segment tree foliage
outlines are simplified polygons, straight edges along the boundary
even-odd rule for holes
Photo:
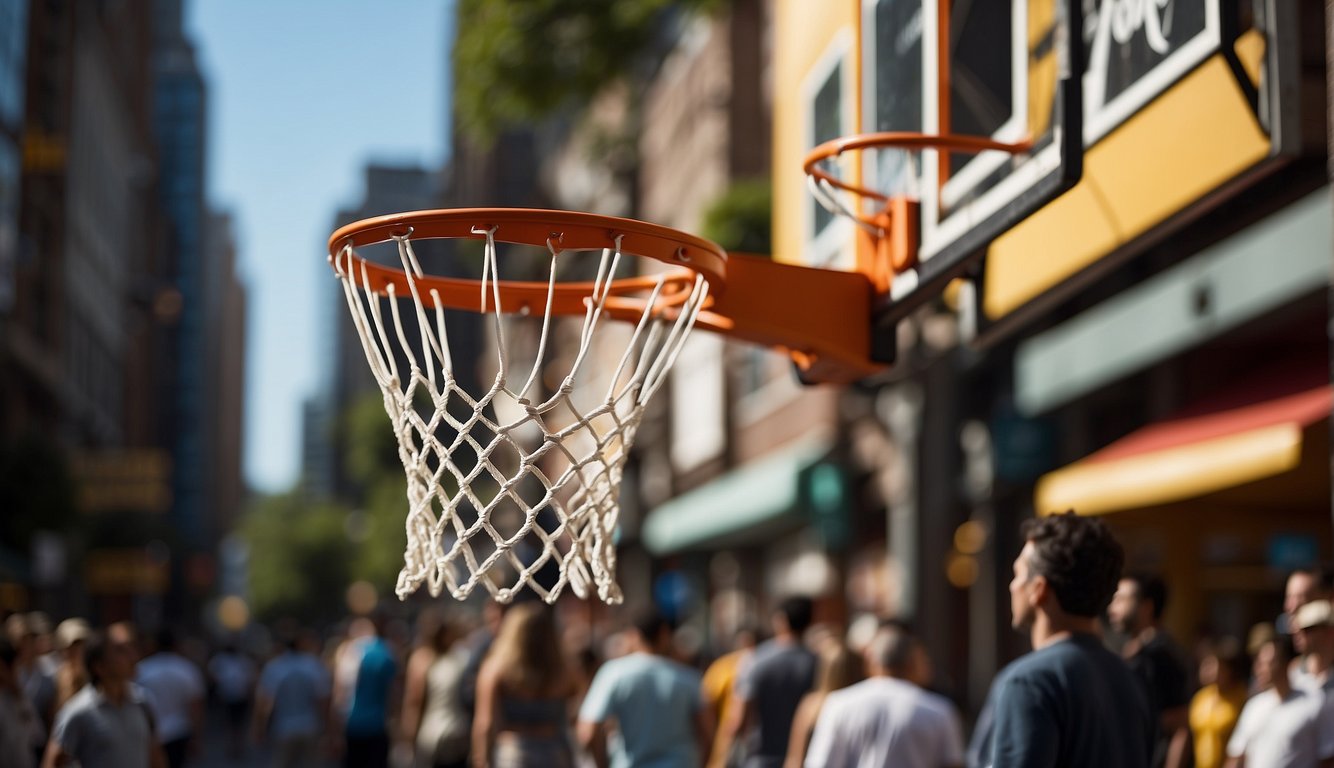
[[[252,606],[256,615],[265,619],[289,616],[305,621],[325,620],[341,614],[346,587],[353,579],[352,569],[353,549],[345,530],[348,510],[335,504],[313,502],[297,490],[288,493],[259,499],[249,510],[242,527],[242,534],[249,547],[249,578]]]
[[[486,144],[500,129],[540,119],[567,105],[586,103],[600,90],[651,59],[661,30],[673,10],[705,10],[719,5],[720,0],[461,0],[458,7],[458,34],[453,50],[455,108],[462,130],[473,140]]]
[[[341,434],[341,442],[345,447],[344,464],[351,479],[359,485],[370,485],[387,473],[394,472],[401,476],[403,468],[398,464],[397,443],[386,413],[382,397],[378,394],[369,394],[352,403],[340,416],[338,428]]]
[[[702,236],[722,246],[725,250],[765,255],[770,255],[772,248],[772,186],[768,178],[737,180],[720,196],[709,205],[704,214],[701,229]]]
[[[343,614],[346,586],[361,579],[372,583],[382,595],[392,592],[405,548],[406,481],[397,457],[397,446],[378,392],[356,401],[340,416],[339,425],[345,447],[344,464],[354,482],[364,490],[356,498],[340,503],[312,499],[300,489],[258,500],[247,515],[241,531],[250,548],[250,586],[254,612],[263,619],[289,615],[306,621],[331,619]]]

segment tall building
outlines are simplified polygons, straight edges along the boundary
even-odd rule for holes
[[[205,325],[207,353],[205,363],[209,421],[207,441],[210,452],[206,482],[213,512],[207,523],[207,541],[216,542],[238,521],[245,494],[242,470],[247,290],[237,277],[237,253],[232,220],[229,215],[215,212],[208,215],[206,233]]]
[[[203,546],[211,513],[207,474],[211,461],[207,424],[209,419],[206,311],[207,272],[205,238],[206,219],[205,188],[206,86],[196,61],[193,43],[185,36],[182,24],[182,0],[158,0],[156,5],[155,48],[155,123],[160,155],[160,202],[165,215],[170,266],[181,303],[174,339],[175,365],[172,390],[172,415],[168,432],[172,439],[174,464],[172,517],[177,534],[188,548],[196,550]]]
[[[16,265],[18,242],[19,190],[27,45],[27,0],[3,0],[0,4],[0,317],[8,312],[14,301],[14,270]]]
[[[63,4],[36,2],[27,4],[26,27],[17,54],[9,43],[6,70],[11,79],[17,76],[22,87],[12,90],[5,88],[7,110],[17,106],[18,112],[8,123],[16,139],[21,136],[21,174],[18,180],[18,235],[7,270],[4,309],[4,349],[6,374],[3,378],[4,420],[7,440],[25,433],[39,433],[54,437],[60,433],[62,380],[63,290],[64,196],[70,124],[70,90],[73,41],[73,9]],[[15,28],[5,25],[8,34],[13,34]]]
[[[17,262],[19,257],[19,236],[20,192],[25,86],[27,74],[27,0],[2,0],[0,4],[0,366],[13,369],[8,341],[16,295]],[[26,579],[26,563],[18,541],[0,541],[0,581],[15,584]],[[0,441],[8,437],[9,425],[15,420],[21,407],[14,374],[0,378],[0,426]],[[0,594],[0,603],[10,601]],[[8,591],[17,593],[19,588],[13,587]]]
[[[81,471],[88,466],[114,470],[98,477],[124,479],[141,466],[161,466],[152,460],[139,464],[134,451],[153,447],[159,436],[157,376],[164,331],[153,311],[160,282],[160,224],[156,214],[156,159],[150,117],[151,0],[106,4],[37,1],[0,4],[0,73],[0,248],[0,448],[9,481],[0,491],[6,511],[5,544],[30,557],[28,574],[0,573],[34,588],[28,603],[56,609],[81,603],[87,583],[67,563],[92,563],[90,546],[117,544],[101,535],[106,529],[128,538],[145,528],[121,525],[123,513],[142,515],[163,499],[98,496],[105,488]],[[9,150],[21,130],[20,176],[15,197]]]
[[[339,420],[351,405],[378,390],[347,307],[341,283],[329,281],[321,326],[328,329],[322,352],[328,368],[323,389],[312,396],[303,406],[303,481],[307,491],[326,497],[354,498],[359,491],[344,468],[344,438],[338,431]],[[337,212],[334,228],[368,217],[440,207],[442,194],[439,173],[419,167],[372,164],[366,167],[363,197],[356,206]],[[451,343],[455,349],[456,375],[469,376],[466,364],[475,354],[468,347],[470,317],[460,317],[456,323],[451,312]],[[445,243],[427,242],[415,246],[424,271],[435,274],[451,270],[452,250]],[[365,255],[397,261],[397,251],[390,249],[367,251]],[[408,322],[404,328],[410,339],[415,337],[415,326]]]

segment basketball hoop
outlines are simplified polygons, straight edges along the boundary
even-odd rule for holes
[[[1016,154],[1032,149],[1032,141],[1006,142],[982,136],[904,132],[880,132],[841,137],[816,146],[805,158],[802,165],[812,195],[829,213],[847,218],[869,234],[875,246],[876,261],[869,270],[879,291],[886,291],[894,273],[910,269],[917,261],[917,200],[915,194],[891,194],[844,180],[824,167],[848,151],[895,150],[914,152],[934,150],[939,152],[943,179],[948,169],[948,155],[953,152],[973,154],[988,151],[997,151]],[[839,200],[838,191],[849,193],[859,201],[853,208]],[[874,212],[867,213],[866,209],[874,207]]]
[[[883,362],[872,359],[869,323],[874,292],[866,274],[779,264],[765,257],[725,253],[714,243],[672,229],[633,220],[584,213],[527,209],[475,208],[404,213],[356,222],[337,230],[329,241],[329,261],[342,284],[351,316],[392,423],[407,481],[407,545],[396,591],[404,599],[425,584],[431,594],[467,598],[480,584],[499,602],[510,602],[526,586],[552,604],[567,586],[577,595],[619,604],[615,557],[620,481],[644,408],[665,380],[693,328],[784,350],[805,382],[854,382],[882,370]],[[496,375],[484,391],[471,392],[456,374],[447,328],[446,307],[488,316],[494,339]],[[453,278],[425,273],[413,243],[431,239],[483,241],[480,279]],[[503,281],[497,243],[528,246],[550,261],[546,282]],[[526,377],[511,384],[511,357],[520,353],[505,327],[518,319],[540,323]],[[560,361],[548,361],[553,318],[564,315],[582,319],[567,367],[551,378]],[[595,279],[583,282],[557,281],[557,264],[569,253],[600,250]],[[357,251],[383,243],[395,244],[397,265],[376,264]],[[668,266],[662,272],[625,276],[626,256],[644,257]],[[625,323],[625,342],[602,330],[606,317]]]
[[[581,598],[594,594],[609,604],[622,601],[615,570],[619,486],[625,462],[646,405],[665,379],[709,297],[722,291],[726,256],[716,244],[671,229],[626,219],[562,211],[478,208],[408,213],[365,220],[339,229],[329,240],[329,260],[342,284],[352,318],[392,423],[407,478],[407,546],[396,592],[403,599],[425,584],[433,597],[446,590],[458,600],[468,597],[480,583],[499,602],[510,602],[525,585],[553,604],[567,585]],[[470,393],[456,377],[447,330],[445,307],[477,312],[490,317],[498,372],[486,391]],[[483,240],[483,265],[479,280],[440,277],[424,273],[413,244],[426,238]],[[560,384],[541,396],[553,316],[583,316],[576,350]],[[497,242],[544,248],[549,253],[550,277],[545,283],[502,281]],[[520,385],[510,384],[511,354],[505,321],[516,316],[541,317],[534,361]],[[601,382],[575,381],[607,340],[597,333],[605,316],[635,324],[616,364],[600,371]],[[590,282],[559,282],[555,266],[565,254],[600,250],[596,279]],[[389,241],[397,246],[400,266],[377,265],[356,253],[358,248]],[[622,276],[628,255],[646,257],[670,265],[666,271],[646,276]],[[591,398],[594,387],[606,394]]]

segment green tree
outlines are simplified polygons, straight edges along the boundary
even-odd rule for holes
[[[672,10],[707,10],[720,5],[720,0],[461,0],[458,9],[458,36],[453,49],[456,78],[454,99],[462,130],[475,141],[485,146],[500,129],[549,117],[559,109],[585,104],[601,89],[652,61],[661,26]]]
[[[701,231],[702,236],[717,243],[726,250],[766,255],[772,252],[772,186],[768,178],[738,180],[710,204],[704,213]]]
[[[249,578],[253,611],[261,619],[291,616],[304,621],[326,620],[343,614],[345,589],[352,580],[353,548],[346,533],[347,509],[339,505],[325,502],[313,502],[299,491],[259,498],[248,511],[240,531],[250,550]]]

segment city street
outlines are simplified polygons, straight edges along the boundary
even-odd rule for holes
[[[242,752],[238,755],[231,754],[224,712],[218,706],[211,706],[208,711],[206,732],[200,743],[198,751],[187,763],[188,768],[263,768],[272,762],[272,750],[266,746],[257,745],[247,738]],[[310,768],[335,768],[340,762],[331,756],[326,756],[325,760],[317,766]]]
[[[175,766],[193,734],[192,768],[263,767],[321,744],[322,767],[380,765],[393,732],[393,765],[565,765],[607,751],[611,765],[744,765],[1179,768],[1334,767],[1334,519],[1334,0],[334,0],[0,0],[0,768],[29,768],[44,749],[90,768],[145,768],[157,737]],[[279,746],[230,740],[224,708],[260,695]]]

